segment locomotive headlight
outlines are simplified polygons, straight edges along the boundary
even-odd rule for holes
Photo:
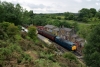
[[[72,49],[73,51],[76,50],[76,46],[72,46]]]

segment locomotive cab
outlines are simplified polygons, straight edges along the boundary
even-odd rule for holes
[[[76,46],[74,44],[72,47],[72,51],[76,51]]]
[[[76,45],[74,43],[67,40],[65,40],[59,37],[56,37],[55,40],[55,42],[62,46],[63,47],[69,50],[74,51],[76,50]]]

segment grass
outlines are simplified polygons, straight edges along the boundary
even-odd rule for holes
[[[60,63],[54,62],[50,61],[52,60],[42,59],[37,59],[35,62],[36,66],[35,64],[35,67],[62,67],[58,64]]]

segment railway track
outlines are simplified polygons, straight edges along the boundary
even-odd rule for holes
[[[75,51],[73,51],[73,54],[79,59],[83,59],[83,57],[79,52]]]
[[[86,66],[83,60],[83,56],[78,52],[76,51],[72,51],[72,52],[76,57],[81,64],[82,65]],[[60,54],[58,55],[60,55],[66,52],[68,52],[70,51],[66,49],[59,45],[54,42],[51,41],[53,45],[54,43],[56,49],[57,48],[58,49]],[[81,67],[82,67],[82,66],[81,65]]]
[[[65,53],[65,52],[69,52],[70,51],[66,49],[59,45],[54,42],[52,42],[59,51],[60,49],[60,52]],[[71,51],[78,59],[82,59],[83,57],[79,52],[75,51]]]

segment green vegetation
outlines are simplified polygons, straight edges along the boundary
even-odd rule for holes
[[[31,39],[35,40],[37,36],[36,31],[36,27],[34,26],[29,26],[28,29],[28,35]]]
[[[4,22],[3,21],[14,23],[16,25],[24,24],[28,24],[33,23],[33,21],[34,15],[32,10],[28,11],[24,9],[18,4],[17,3],[14,7],[14,4],[7,2],[3,1],[5,2],[1,2],[0,0],[0,19],[1,17],[0,22]]]
[[[51,60],[41,59],[39,59],[35,61],[36,65],[34,66],[39,67],[62,67],[59,65],[60,64],[56,62],[54,63],[53,64]]]
[[[1,67],[6,66],[11,66],[9,67],[13,66],[14,67],[19,66],[23,66],[23,65],[31,67],[52,67],[50,66],[55,67],[72,67],[70,66],[78,67],[80,63],[77,60],[73,54],[65,54],[63,55],[65,56],[56,54],[59,53],[57,49],[55,48],[54,44],[49,45],[45,44],[40,40],[37,38],[36,29],[34,26],[29,26],[28,31],[28,33],[24,32],[21,32],[20,26],[16,26],[12,23],[6,22],[2,22],[4,23],[0,23],[0,65]],[[68,56],[72,55],[71,56],[71,57]],[[72,60],[72,62],[69,61]]]
[[[77,13],[66,12],[64,13],[46,14],[36,14],[31,10],[29,11],[21,7],[19,3],[15,5],[9,2],[1,2],[0,0],[0,66],[4,66],[11,65],[8,67],[15,67],[18,65],[24,65],[32,67],[32,66],[37,67],[80,67],[80,64],[74,55],[70,53],[64,53],[63,55],[59,55],[56,53],[59,53],[57,49],[54,46],[54,44],[50,45],[45,44],[40,40],[37,37],[36,31],[36,27],[34,26],[43,26],[49,24],[54,25],[58,27],[64,26],[70,28],[74,28],[75,32],[85,39],[89,36],[87,40],[87,44],[85,45],[84,54],[84,58],[87,65],[93,67],[98,67],[100,66],[99,62],[100,58],[99,53],[100,55],[99,44],[99,27],[100,25],[98,25],[100,22],[100,10],[97,11],[95,8],[86,9],[88,8],[83,8]],[[35,25],[33,26],[29,26],[28,29],[28,33],[26,32],[21,32],[21,25],[22,25],[26,27],[31,24]]]
[[[76,62],[77,61],[76,56],[69,52],[65,53],[64,52],[63,56],[68,59],[70,59],[70,61],[75,61]]]
[[[41,25],[43,26],[49,24],[54,25],[59,27],[63,26],[71,28],[75,27],[74,28],[76,33],[78,33],[81,37],[86,38],[88,32],[88,28],[90,31],[91,23],[92,25],[100,23],[100,13],[99,9],[98,11],[94,8],[86,9],[88,8],[82,8],[81,11],[80,9],[78,13],[74,13],[68,12],[63,13],[47,14],[34,14],[32,10],[28,11],[20,6],[20,4],[16,4],[14,7],[14,4],[7,2],[3,1],[5,2],[0,2],[0,19],[1,17],[0,21],[2,22],[4,21],[8,22],[16,24],[14,25],[19,25],[32,24],[38,26],[36,25]],[[26,33],[22,34],[25,35],[25,34]],[[28,36],[27,38],[29,39]]]
[[[98,25],[94,27],[95,28],[91,30],[93,31],[89,34],[86,45],[85,44],[84,55],[84,59],[87,65],[91,67],[100,67],[100,63],[99,65],[100,59],[100,48],[99,50],[100,46],[100,24],[98,24]]]
[[[21,41],[19,40],[23,38],[20,36],[20,30],[17,29],[19,28],[12,23],[4,22],[2,23],[0,23],[0,33],[1,31],[0,36],[0,66],[6,66],[8,62],[12,65],[14,64],[10,61],[13,61],[16,65],[16,63],[20,63],[31,62],[32,58],[29,58],[31,57],[26,54],[25,53],[23,49],[21,48],[20,43],[17,42]]]

